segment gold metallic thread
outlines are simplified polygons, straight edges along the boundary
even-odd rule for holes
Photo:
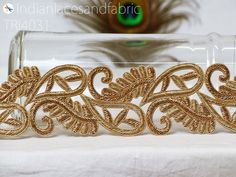
[[[217,123],[230,130],[236,133],[236,112],[231,109],[236,107],[236,76],[232,81],[230,78],[230,71],[225,65],[219,64],[212,65],[204,72],[198,65],[192,64],[179,64],[168,69],[158,76],[152,67],[141,66],[136,68],[131,68],[129,72],[124,73],[122,77],[114,80],[112,71],[106,67],[97,67],[87,74],[83,69],[75,65],[67,65],[59,66],[49,71],[42,77],[37,67],[26,67],[16,70],[13,74],[9,75],[8,80],[1,85],[0,90],[0,137],[13,136],[17,136],[23,133],[30,128],[38,135],[43,136],[47,136],[53,133],[56,120],[65,129],[77,135],[83,135],[88,136],[97,134],[100,125],[115,135],[128,136],[132,136],[140,134],[144,131],[146,126],[154,135],[163,135],[168,133],[172,126],[173,121],[180,123],[189,130],[194,133],[214,133],[216,124]],[[99,93],[96,89],[95,79],[98,74],[103,74],[102,83],[109,85]],[[219,83],[213,77],[214,73],[219,75]],[[60,87],[61,91],[53,91],[56,84]],[[119,110],[117,115],[114,115],[111,109],[115,109]],[[138,105],[134,104],[135,99],[137,103],[137,98],[142,98]],[[24,98],[24,103],[19,104],[19,98]],[[72,88],[70,83],[76,84],[77,88]],[[91,96],[85,95],[85,91],[89,92]],[[159,117],[156,116],[156,111],[159,111]],[[67,72],[67,77],[61,74]],[[36,114],[43,112],[44,116]],[[78,96],[82,98],[75,101]],[[17,110],[18,116],[14,116]],[[220,86],[217,89],[216,84]],[[37,122],[41,119],[41,123]]]

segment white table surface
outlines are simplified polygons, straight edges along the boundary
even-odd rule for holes
[[[219,177],[235,177],[236,171],[236,134],[224,133],[218,133],[211,135],[197,135],[182,133],[177,133],[164,136],[144,135],[133,137],[121,137],[109,135],[101,135],[94,137],[76,137],[60,136],[46,139],[34,137],[16,140],[0,140],[0,177],[18,177],[33,176],[42,177],[46,176],[69,177],[75,177],[79,176],[88,177],[124,177],[128,176],[137,177]]]

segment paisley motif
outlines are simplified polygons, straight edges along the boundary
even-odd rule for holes
[[[140,66],[132,69],[113,81],[113,71],[106,67],[98,67],[87,73],[81,67],[74,65],[62,65],[48,71],[45,75],[41,76],[38,67],[25,67],[9,75],[8,80],[1,85],[0,90],[0,137],[10,137],[22,135],[29,127],[39,136],[48,136],[54,132],[55,122],[66,130],[76,135],[85,136],[97,135],[100,125],[109,132],[116,135],[125,136],[132,136],[141,134],[147,127],[154,135],[161,135],[168,134],[173,126],[173,122],[179,123],[193,133],[214,133],[217,123],[233,132],[236,132],[236,78],[231,79],[229,70],[224,64],[216,64],[211,66],[204,72],[201,67],[195,64],[180,64],[170,68],[158,75],[153,67],[147,66]],[[100,74],[105,75],[101,80],[101,83],[108,85],[99,92],[95,83],[96,76]],[[219,82],[215,82],[218,74]]]

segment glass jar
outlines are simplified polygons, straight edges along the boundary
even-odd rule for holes
[[[234,64],[236,59],[235,36],[220,36],[219,34],[213,33],[205,36],[195,35],[169,34],[92,34],[70,33],[58,33],[38,32],[20,31],[11,42],[9,61],[9,74],[16,69],[26,66],[38,66],[43,74],[50,69],[58,65],[69,64],[75,64],[89,70],[98,66],[105,65],[115,70],[116,72],[123,71],[132,66],[145,65],[153,66],[163,71],[167,67],[181,63],[195,63],[205,67],[215,63],[223,63],[229,65]]]

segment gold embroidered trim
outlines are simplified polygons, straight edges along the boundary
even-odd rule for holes
[[[99,125],[116,135],[127,136],[137,135],[142,133],[147,126],[154,135],[163,135],[168,133],[172,126],[173,120],[180,123],[194,133],[213,133],[217,122],[231,131],[236,132],[236,111],[232,110],[236,107],[236,77],[230,81],[230,71],[225,65],[219,64],[212,65],[204,72],[198,65],[192,64],[181,64],[170,68],[157,76],[154,68],[150,67],[141,66],[137,68],[133,68],[114,81],[112,71],[106,67],[98,67],[94,69],[87,75],[83,69],[75,65],[67,65],[59,66],[47,72],[44,76],[40,76],[40,73],[37,67],[25,67],[16,71],[10,75],[7,81],[0,86],[0,133],[1,137],[10,136],[16,136],[22,134],[30,127],[39,135],[44,136],[49,135],[53,132],[55,121],[59,122],[64,128],[78,135],[95,135],[98,131]],[[95,77],[100,74],[106,75],[101,80],[103,84],[109,84],[99,93],[96,88]],[[61,91],[54,90],[57,84]],[[19,104],[19,99],[24,100],[24,103]],[[116,109],[116,116],[111,109]],[[77,85],[76,89],[70,84]],[[216,74],[220,76],[216,79]],[[87,96],[89,91],[91,96]],[[138,100],[140,104],[135,104]]]

